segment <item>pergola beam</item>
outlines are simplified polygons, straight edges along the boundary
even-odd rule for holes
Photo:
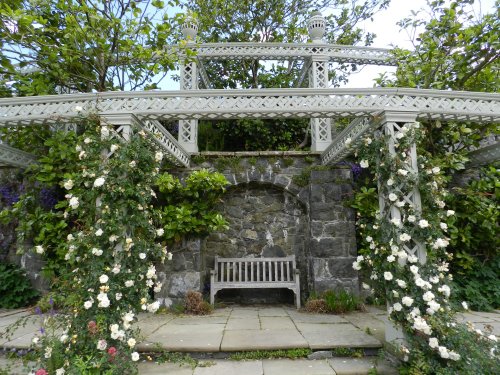
[[[400,111],[415,112],[418,119],[433,119],[463,121],[473,121],[481,123],[500,122],[500,94],[492,93],[460,92],[431,90],[384,88],[360,89],[307,89],[214,90],[121,92],[110,92],[94,94],[76,94],[12,98],[0,99],[0,126],[12,126],[69,122],[83,112],[110,115],[128,113],[133,114],[142,120],[178,119],[182,120],[197,119],[271,118],[317,118],[340,117],[368,117],[383,111]]]
[[[0,141],[0,166],[7,166],[21,168],[25,168],[32,164],[36,162],[36,157],[31,154],[7,145]]]
[[[396,64],[390,49],[386,49],[369,47],[351,46],[320,43],[305,43],[301,44],[293,43],[283,43],[241,42],[234,43],[204,43],[183,47],[176,45],[170,47],[166,49],[165,53],[174,54],[184,48],[188,48],[200,59],[214,61],[231,60],[302,60],[310,58],[314,56],[326,56],[330,62],[365,64],[389,66],[395,66]]]

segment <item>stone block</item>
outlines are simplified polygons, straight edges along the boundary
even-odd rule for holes
[[[357,271],[353,269],[352,264],[356,259],[353,257],[348,257],[344,258],[328,259],[328,268],[331,275],[335,278],[357,278]]]
[[[336,180],[336,176],[337,176],[336,170],[321,170],[317,171],[313,170],[312,172],[311,170],[311,175],[310,179],[312,184],[321,183],[326,183],[331,182]]]
[[[342,238],[322,238],[318,240],[312,239],[310,243],[310,252],[313,257],[341,257],[345,255],[344,253],[343,240]]]
[[[313,201],[310,205],[310,216],[311,220],[319,220],[328,221],[335,220],[335,216],[337,204],[335,203],[313,203]]]
[[[324,190],[322,185],[319,185],[313,184],[310,189],[311,193],[310,198],[310,202],[315,204],[317,203],[321,203],[325,202],[324,195]]]
[[[285,188],[286,187],[290,184],[291,180],[289,177],[279,174],[277,175],[276,176],[274,182],[275,185]]]
[[[188,290],[193,290],[200,291],[200,272],[190,271],[192,272],[186,271],[188,272],[181,272],[172,274],[170,278],[169,289],[168,295],[171,297],[183,297]]]
[[[322,189],[323,187],[325,201],[339,201],[343,199],[342,192],[342,190],[340,186],[333,184],[329,184],[327,185],[322,185]]]

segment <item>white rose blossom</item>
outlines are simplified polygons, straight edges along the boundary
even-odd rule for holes
[[[398,302],[399,303],[395,303],[393,306],[393,309],[398,312],[402,310],[402,305]]]
[[[397,195],[393,193],[390,193],[388,197],[390,201],[394,202],[395,201],[398,199]]]
[[[108,282],[109,278],[107,275],[104,274],[100,276],[99,280],[101,284],[106,284]]]
[[[75,209],[79,207],[79,201],[77,197],[71,197],[69,201],[69,204],[72,209]]]
[[[394,180],[390,178],[387,180],[387,185],[390,186],[392,186],[394,184]]]
[[[112,152],[116,152],[114,151],[118,150],[119,146],[115,144],[112,144],[110,147],[110,151]]]
[[[439,345],[438,339],[434,337],[430,337],[432,338],[429,338],[429,346],[434,349],[438,347]]]
[[[446,214],[449,218],[449,216],[453,216],[455,213],[455,211],[453,210],[447,210]]]
[[[157,162],[161,162],[163,158],[163,156],[164,156],[162,152],[159,151],[155,153],[155,161]]]
[[[369,167],[369,163],[368,160],[362,160],[360,163],[361,168],[367,168]]]
[[[99,177],[94,181],[93,186],[94,187],[99,187],[103,186],[105,182],[105,178],[103,177]]]
[[[97,343],[97,349],[102,351],[106,349],[107,345],[107,344],[106,340],[102,339],[100,339]]]
[[[42,254],[44,253],[44,249],[43,246],[39,245],[38,245],[36,246],[35,247],[35,252],[38,254]]]
[[[92,254],[96,256],[101,256],[103,254],[103,250],[95,248],[92,249]]]
[[[399,237],[400,241],[405,242],[409,241],[410,239],[411,241],[411,237],[410,235],[406,233],[402,233]]]
[[[414,300],[414,299],[408,296],[406,296],[402,298],[402,301],[403,305],[410,307],[413,304]]]
[[[74,183],[73,180],[70,179],[64,182],[64,187],[66,190],[70,190],[74,187]]]
[[[427,220],[422,219],[418,222],[418,226],[421,228],[425,228],[429,227],[429,224]]]
[[[409,215],[407,219],[408,222],[412,223],[416,221],[416,217],[413,215]]]
[[[127,342],[128,346],[131,348],[135,347],[136,343],[136,340],[133,338],[129,338]]]
[[[84,308],[88,310],[89,309],[92,307],[93,303],[91,300],[87,300],[84,304]]]
[[[384,272],[384,279],[388,281],[392,280],[393,278],[393,276],[391,272]]]
[[[125,286],[128,287],[132,287],[134,285],[134,281],[132,280],[129,280],[125,281]]]
[[[138,353],[137,352],[133,352],[131,355],[132,362],[133,361],[135,362],[138,361],[140,357]]]
[[[402,176],[406,176],[408,173],[408,171],[403,169],[398,169],[397,173]]]
[[[403,289],[407,287],[407,285],[405,281],[398,279],[397,278],[396,283],[397,283],[399,287],[403,288]]]
[[[95,233],[96,236],[99,237],[103,234],[103,231],[100,227]]]

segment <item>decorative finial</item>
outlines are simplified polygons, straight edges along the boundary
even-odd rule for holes
[[[181,29],[181,31],[184,37],[187,41],[188,43],[192,43],[195,41],[198,31],[198,22],[193,17],[188,15],[183,23]]]
[[[307,24],[309,35],[313,43],[323,43],[322,39],[325,33],[326,27],[326,20],[319,11],[313,11],[310,18]]]

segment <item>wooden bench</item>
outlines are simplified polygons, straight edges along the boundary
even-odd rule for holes
[[[215,295],[219,290],[226,289],[257,288],[286,288],[294,291],[297,309],[301,307],[300,294],[300,278],[299,271],[296,267],[295,255],[286,257],[272,258],[222,258],[216,257],[214,267],[211,271],[211,279],[210,302],[213,306],[215,299]]]

